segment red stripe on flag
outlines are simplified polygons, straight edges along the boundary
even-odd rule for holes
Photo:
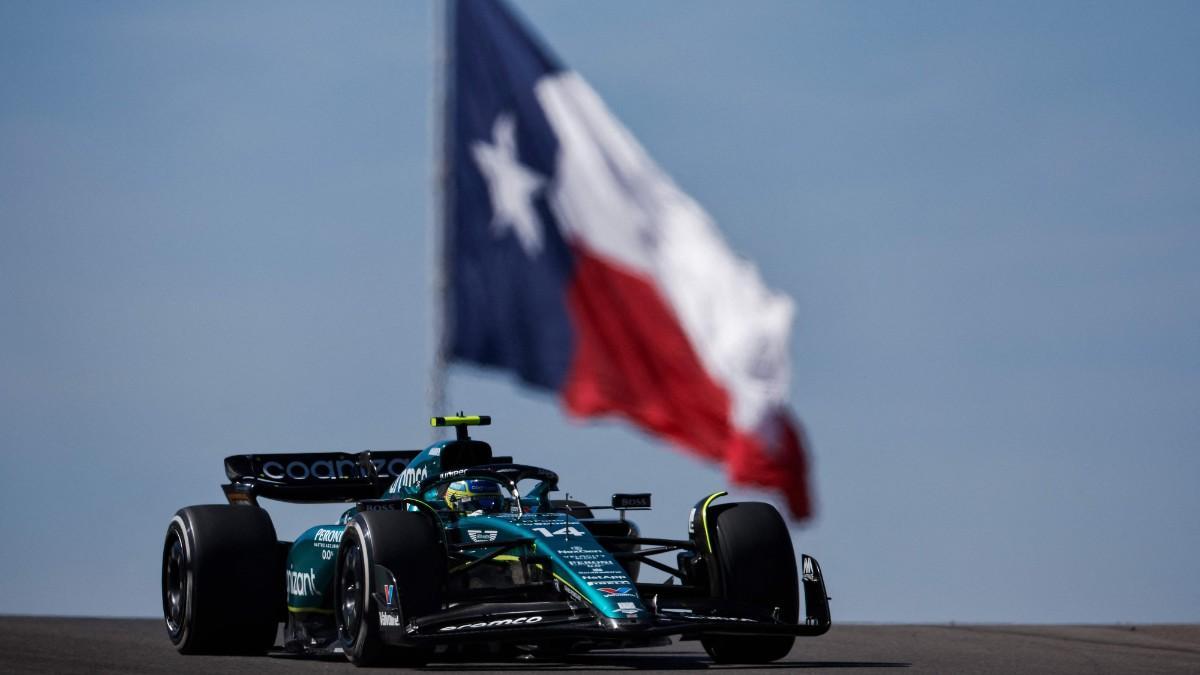
[[[612,265],[576,246],[574,277],[568,289],[568,308],[576,333],[575,353],[562,393],[568,412],[579,416],[618,415],[701,456],[726,463],[730,478],[736,483],[781,489],[786,495],[792,514],[800,519],[810,514],[805,458],[800,434],[785,416],[767,433],[776,439],[769,448],[762,438],[737,431],[731,423],[731,407],[728,392],[707,373],[670,307],[650,281]]]
[[[783,493],[792,516],[798,519],[809,518],[813,512],[809,475],[807,442],[801,425],[785,411],[778,411],[759,434],[737,433],[727,458],[727,470],[733,483],[777,489]]]
[[[568,311],[576,331],[575,354],[562,392],[568,411],[579,416],[614,414],[624,416],[647,430],[667,438],[711,459],[721,460],[732,432],[729,426],[729,398],[724,389],[709,377],[674,315],[655,288],[642,277],[621,270],[575,246],[574,275],[568,290]]]

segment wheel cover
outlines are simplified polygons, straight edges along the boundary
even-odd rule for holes
[[[163,605],[164,615],[169,633],[173,638],[179,636],[183,630],[187,613],[188,588],[186,551],[178,530],[172,529],[164,554]]]
[[[366,600],[365,577],[363,566],[361,547],[356,543],[347,548],[341,569],[341,573],[338,583],[340,604],[338,609],[339,613],[339,632],[344,643],[349,644],[354,642],[359,634]]]

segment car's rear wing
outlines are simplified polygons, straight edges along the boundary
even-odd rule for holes
[[[330,452],[232,455],[225,459],[225,471],[231,483],[221,486],[230,504],[256,504],[259,497],[288,502],[307,503],[351,502],[379,497],[421,450],[373,450],[360,453]]]

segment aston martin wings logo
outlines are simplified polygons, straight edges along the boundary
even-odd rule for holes
[[[472,529],[467,531],[468,536],[472,542],[480,543],[481,542],[491,542],[496,540],[498,532],[494,530],[476,530]]]

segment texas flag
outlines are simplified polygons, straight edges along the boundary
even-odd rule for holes
[[[459,0],[450,3],[444,191],[445,358],[511,370],[525,383],[557,392],[569,412],[578,416],[616,415],[699,456],[724,463],[733,483],[781,489],[795,518],[811,513],[803,435],[787,406],[790,367],[788,345],[794,307],[788,297],[766,287],[753,265],[732,252],[707,213],[659,168],[579,74],[568,69],[498,0]]]

